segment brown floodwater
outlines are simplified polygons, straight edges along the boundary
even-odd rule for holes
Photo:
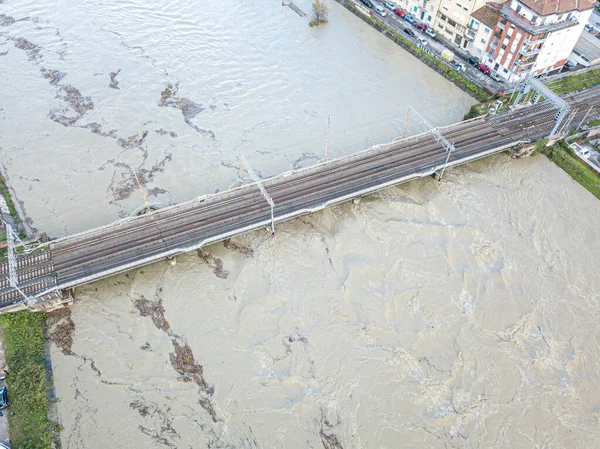
[[[73,306],[53,313],[50,324],[52,360],[63,449],[107,447],[148,448],[587,448],[600,446],[600,337],[597,317],[600,298],[600,208],[597,200],[542,156],[517,160],[501,154],[448,172],[443,183],[426,178],[279,225],[275,236],[260,230],[177,258],[176,264],[162,262],[80,288]],[[331,1],[330,23],[318,30],[278,1],[155,2],[0,0],[0,82],[4,100],[0,105],[0,162],[31,229],[61,236],[128,215],[143,203],[131,169],[145,182],[151,201],[163,205],[226,188],[239,178],[234,154],[241,150],[263,177],[312,163],[323,157],[328,115],[332,117],[330,156],[345,154],[400,135],[409,103],[437,126],[459,120],[473,100]],[[308,0],[295,2],[308,12]]]

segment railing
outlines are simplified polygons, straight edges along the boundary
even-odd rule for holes
[[[543,43],[547,40],[547,36],[546,36],[542,38],[538,37],[538,39],[534,40],[530,38],[524,39],[523,44],[524,45],[534,45],[538,44]]]
[[[521,47],[521,48],[519,51],[520,54],[524,56],[530,56],[538,54],[542,51],[542,48],[539,48],[527,49],[523,47]]]
[[[578,24],[577,20],[574,16],[571,20],[544,25],[535,25],[529,20],[521,16],[514,10],[510,8],[509,4],[504,3],[499,12],[501,16],[533,35],[538,35],[547,32],[555,31],[574,26]],[[498,26],[500,26],[499,22]]]
[[[525,67],[528,65],[535,63],[536,60],[534,59],[532,60],[516,60],[515,63],[516,66]]]

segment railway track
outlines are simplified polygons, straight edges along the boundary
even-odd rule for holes
[[[270,208],[255,185],[246,185],[229,191],[203,197],[142,216],[118,221],[112,224],[47,243],[42,252],[19,256],[17,269],[19,286],[28,296],[40,297],[60,289],[87,283],[131,269],[267,225],[270,220]],[[442,167],[448,155],[431,134],[425,133],[365,150],[352,155],[304,169],[286,173],[262,182],[275,203],[275,218],[278,222],[305,214],[387,186],[426,176]],[[480,118],[441,128],[440,132],[456,146],[448,161],[449,165],[455,165],[501,151],[520,141],[531,141],[547,134],[553,128],[556,111],[551,105],[542,103],[485,120]],[[572,109],[574,126],[586,114],[590,106],[600,106],[600,87],[565,96]],[[8,265],[0,262],[0,309],[22,301],[20,293],[10,287],[8,280]]]

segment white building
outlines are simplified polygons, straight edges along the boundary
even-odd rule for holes
[[[440,1],[441,0],[401,0],[401,6],[406,12],[411,14],[418,21],[425,24],[429,27],[433,27]]]
[[[529,75],[538,75],[560,69],[566,62],[590,17],[594,4],[589,0],[511,0],[499,6],[492,4],[487,5],[499,12],[499,19],[494,29],[483,61],[504,78],[511,82],[519,81]]]
[[[499,9],[502,4],[496,4],[496,9],[486,5],[473,12],[470,20],[467,26],[465,37],[469,42],[467,46],[467,51],[471,54],[482,60],[486,51],[494,29],[499,20]]]

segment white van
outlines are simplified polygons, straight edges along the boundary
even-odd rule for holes
[[[377,5],[373,6],[375,7],[373,8],[376,13],[383,17],[385,17],[387,14],[385,10],[382,6],[377,4]]]
[[[581,151],[581,156],[587,159],[590,157],[590,153],[588,149],[586,148],[582,148]]]

